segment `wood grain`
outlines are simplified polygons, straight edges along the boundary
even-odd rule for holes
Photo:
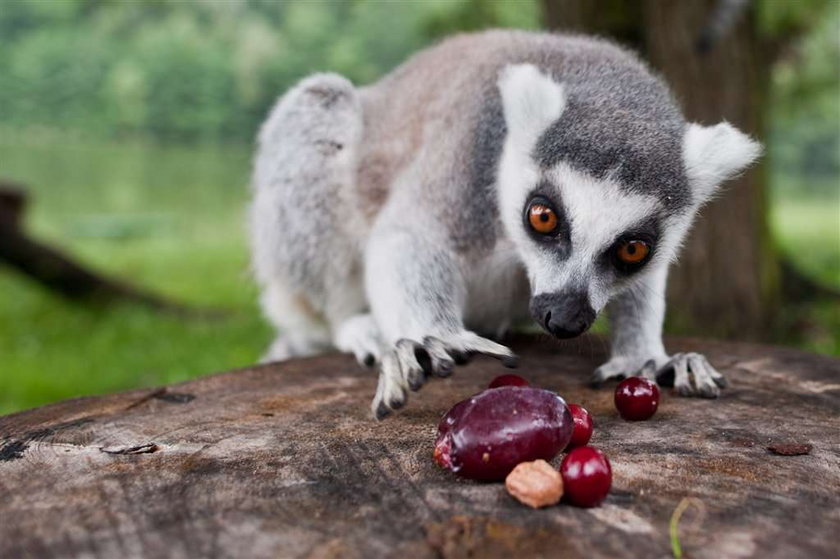
[[[228,372],[169,387],[64,402],[0,418],[0,557],[38,556],[139,557],[498,557],[507,556],[666,557],[671,553],[667,522],[684,496],[696,499],[680,520],[681,547],[690,557],[826,557],[834,553],[840,517],[840,372],[839,360],[784,349],[731,343],[671,340],[671,350],[701,350],[732,382],[718,401],[683,399],[666,393],[655,418],[632,424],[619,419],[612,403],[612,387],[589,388],[585,380],[603,356],[604,341],[590,336],[572,345],[528,337],[511,341],[522,358],[520,374],[587,407],[595,418],[594,443],[612,459],[614,487],[603,507],[587,510],[562,505],[534,512],[511,499],[501,485],[460,480],[434,466],[431,455],[437,420],[453,403],[481,389],[503,368],[494,361],[477,359],[450,379],[432,381],[398,414],[378,424],[367,415],[376,377],[345,356],[331,355]],[[779,457],[766,449],[775,444],[810,444],[808,455]]]

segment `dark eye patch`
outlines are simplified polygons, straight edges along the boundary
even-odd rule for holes
[[[652,217],[628,230],[615,238],[603,252],[601,258],[601,267],[612,271],[621,276],[629,276],[641,270],[653,258],[660,235],[660,220],[656,217]],[[630,264],[620,261],[615,254],[624,243],[635,240],[644,242],[649,250],[647,257],[637,263]]]
[[[546,181],[541,181],[528,195],[522,212],[523,226],[533,240],[542,247],[553,252],[561,259],[569,258],[571,251],[570,227],[563,204],[558,195],[558,190]],[[558,220],[556,232],[549,235],[542,235],[533,230],[529,222],[529,209],[535,201],[546,205],[552,209]]]

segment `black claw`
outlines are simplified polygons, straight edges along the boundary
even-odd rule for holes
[[[455,364],[459,365],[463,365],[469,362],[471,356],[467,353],[457,350],[450,350],[449,352]]]
[[[619,382],[627,378],[627,375],[623,374],[619,374],[602,380],[592,380],[590,386],[597,388],[602,386],[608,381],[617,381]]]
[[[428,352],[421,346],[416,346],[414,352],[415,356],[425,375],[428,376],[432,374],[433,370],[431,357],[430,357]]]
[[[423,386],[425,382],[425,378],[424,374],[419,374],[415,375],[411,375],[409,379],[409,388],[413,391],[417,391]]]
[[[659,385],[663,387],[673,387],[675,380],[675,370],[673,366],[666,366],[659,370],[656,375],[656,380]]]
[[[719,377],[721,378],[714,378],[713,380],[718,387],[721,388],[725,388],[729,386],[729,383],[727,379],[723,377]]]
[[[404,398],[396,400],[394,400],[390,401],[389,404],[392,410],[396,410],[401,408],[404,406],[406,402]]]
[[[500,359],[504,367],[511,368],[518,368],[519,364],[519,357],[516,355],[511,355],[509,356],[504,356]]]
[[[438,369],[436,372],[437,376],[443,378],[451,376],[454,370],[455,364],[453,361],[441,361]]]
[[[677,394],[682,397],[690,397],[692,394],[691,388],[686,386],[681,386],[676,389]]]
[[[367,367],[372,367],[376,364],[376,360],[373,354],[366,354],[363,360],[363,364]]]
[[[390,415],[392,411],[384,402],[380,402],[376,409],[375,416],[377,420],[381,420]]]

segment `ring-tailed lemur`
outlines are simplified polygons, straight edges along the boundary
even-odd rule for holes
[[[667,270],[696,213],[721,182],[739,173],[758,156],[761,146],[725,122],[710,127],[686,123],[665,85],[634,55],[607,41],[578,36],[506,31],[491,31],[454,37],[417,54],[374,85],[357,88],[338,74],[317,74],[303,80],[280,99],[260,131],[250,219],[255,274],[262,288],[262,308],[280,332],[264,359],[279,360],[334,348],[353,353],[361,363],[381,367],[372,410],[379,419],[405,403],[409,390],[417,390],[429,375],[448,376],[461,356],[475,352],[498,357],[511,366],[516,358],[508,348],[490,340],[531,316],[549,332],[563,339],[587,331],[599,311],[607,307],[612,331],[611,358],[593,373],[596,381],[628,375],[655,377],[657,371],[671,368],[679,394],[715,397],[725,380],[701,354],[666,355],[661,336]]]

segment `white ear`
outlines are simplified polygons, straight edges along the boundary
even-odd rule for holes
[[[505,119],[510,137],[525,150],[530,150],[544,130],[560,117],[566,105],[566,98],[563,86],[544,74],[536,66],[529,64],[507,65],[500,73],[498,80],[498,86],[501,94]]]
[[[697,124],[689,124],[684,137],[683,152],[687,173],[695,199],[695,204],[701,204],[709,198],[721,183],[734,177],[744,170],[761,154],[762,149],[761,145],[726,122],[707,127]]]

